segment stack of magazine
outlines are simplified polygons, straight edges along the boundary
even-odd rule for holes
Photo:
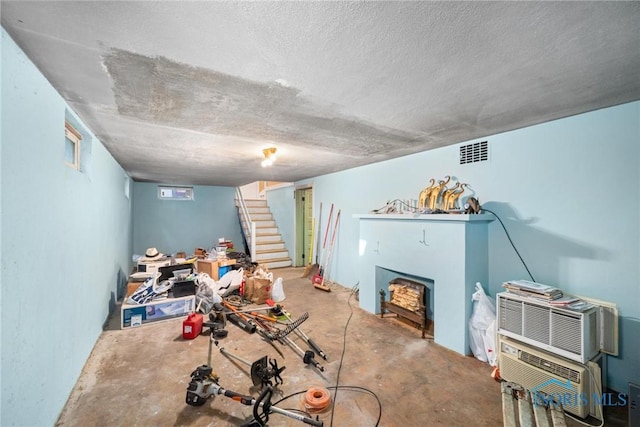
[[[534,298],[549,302],[559,299],[563,297],[563,292],[558,288],[526,280],[512,280],[503,283],[502,285],[508,292],[523,296]]]
[[[594,307],[594,305],[577,297],[570,295],[566,295],[558,288],[526,280],[512,280],[503,283],[503,286],[508,292],[546,302],[550,305],[555,307],[559,307],[582,312]]]

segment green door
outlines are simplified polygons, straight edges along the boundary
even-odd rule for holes
[[[311,260],[311,256],[313,235],[313,193],[311,187],[296,189],[295,193],[296,199],[296,250],[295,265],[299,267],[307,265]]]

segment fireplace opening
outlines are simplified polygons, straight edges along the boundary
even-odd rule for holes
[[[380,289],[380,299],[381,319],[388,312],[396,314],[399,319],[410,323],[419,328],[422,333],[422,338],[428,338],[433,339],[434,335],[434,327],[432,318],[430,319],[428,315],[429,304],[428,293],[429,290],[426,284],[406,278],[401,277],[397,277],[389,281],[387,292],[383,289]]]

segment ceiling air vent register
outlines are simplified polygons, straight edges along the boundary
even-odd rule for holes
[[[461,146],[460,149],[460,164],[465,164],[479,162],[488,160],[488,141],[481,141],[483,142],[478,142]]]

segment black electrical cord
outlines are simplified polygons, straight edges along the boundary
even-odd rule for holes
[[[483,207],[482,206],[480,210],[488,212],[494,215],[498,220],[502,226],[508,239],[511,244],[511,245],[518,256],[530,277],[533,282],[535,282],[535,280],[532,275],[522,257],[515,246],[504,224],[499,216],[494,212],[490,210]]]
[[[331,389],[335,389],[339,388],[344,390],[355,391],[366,393],[372,396],[376,399],[379,408],[378,417],[376,422],[375,427],[379,426],[380,421],[382,413],[382,405],[380,400],[376,394],[372,391],[366,388],[357,386],[342,385],[344,386],[330,387],[327,388]]]
[[[375,427],[379,426],[381,418],[382,412],[382,405],[380,400],[374,392],[369,389],[359,386],[344,385],[340,386],[331,386],[326,388],[335,390],[339,389],[364,393],[368,394],[374,397],[377,401],[379,410],[378,413],[378,417],[376,422]],[[307,392],[309,390],[303,390],[301,391],[295,392],[281,398],[275,402],[271,403],[273,407],[284,401],[293,397]],[[285,409],[302,413],[309,417],[313,417],[310,413],[297,409],[293,409],[285,408]]]
[[[344,328],[343,339],[343,346],[339,366],[337,372],[335,391],[334,397],[331,404],[331,412],[330,427],[333,427],[334,408],[337,397],[338,391],[339,381],[341,370],[343,364],[343,360],[346,349],[346,336],[348,327],[351,319],[353,315],[353,309],[350,303],[350,300],[358,288],[359,282],[357,282],[353,287],[348,298],[347,303],[350,309],[350,314],[348,318]]]
[[[337,393],[339,389],[368,393],[374,397],[378,403],[379,411],[375,427],[379,425],[382,413],[382,405],[380,400],[374,392],[366,388],[358,386],[339,386],[339,379],[345,353],[346,349],[346,335],[349,323],[353,315],[353,309],[350,303],[350,299],[358,290],[359,281],[351,290],[347,303],[350,308],[350,314],[345,325],[343,337],[343,347],[337,374],[336,385],[328,388],[336,390],[331,404],[331,417],[330,426],[334,425],[333,424],[334,408],[337,397]],[[299,391],[283,397],[271,405],[274,406],[287,399],[307,392],[307,390]]]

